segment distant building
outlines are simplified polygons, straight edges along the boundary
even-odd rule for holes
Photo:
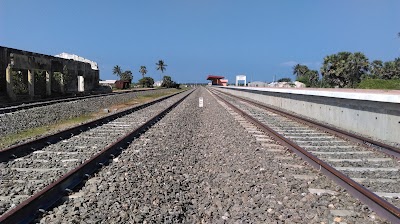
[[[99,85],[103,86],[107,86],[114,87],[115,84],[117,80],[102,80],[104,81],[99,81]]]
[[[305,84],[297,81],[293,82],[273,82],[268,84],[267,87],[272,87],[289,88],[306,88]]]
[[[213,86],[214,85],[218,85],[227,86],[228,80],[223,77],[224,76],[219,76],[209,75],[208,77],[207,75],[207,80],[210,80]]]
[[[268,85],[268,83],[263,82],[259,81],[255,81],[253,82],[249,82],[248,85],[250,87],[267,87]]]
[[[71,54],[63,52],[63,53],[54,56],[57,57],[67,59],[71,59],[77,61],[88,63],[90,64],[92,69],[94,70],[98,70],[98,64],[95,62],[85,58],[79,56],[74,54]]]
[[[130,88],[131,80],[119,80],[115,82],[115,87],[118,89],[128,89]]]
[[[155,81],[153,85],[153,87],[161,87],[162,83],[162,81]]]
[[[0,94],[8,97],[11,101],[15,101],[26,98],[32,99],[36,99],[60,95],[82,93],[88,93],[95,90],[99,85],[99,72],[97,63],[76,55],[64,53],[53,56],[0,46]],[[21,85],[21,88],[14,88],[15,84]]]

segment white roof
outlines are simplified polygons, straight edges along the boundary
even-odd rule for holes
[[[259,84],[268,84],[266,82],[258,81],[254,81],[249,83],[250,85],[250,83]]]
[[[118,80],[102,80],[104,81],[99,81],[100,84],[116,84],[114,83]]]
[[[91,64],[91,68],[95,70],[98,70],[98,64],[95,62],[88,59],[86,59],[77,55],[73,54],[71,54],[63,52],[63,53],[56,55],[54,56],[57,57],[58,57],[66,59],[72,59],[76,61],[79,61],[89,63]]]

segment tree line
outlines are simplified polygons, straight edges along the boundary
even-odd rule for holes
[[[326,56],[322,66],[320,69],[321,75],[321,80],[317,70],[311,70],[305,65],[298,64],[293,67],[293,73],[296,77],[296,80],[304,83],[308,87],[325,87],[354,88],[363,80],[368,79],[393,80],[400,80],[400,58],[396,58],[392,61],[388,61],[384,62],[380,60],[375,60],[369,63],[369,59],[362,53],[358,52],[353,53],[349,52],[339,52],[339,53]]]
[[[150,77],[145,77],[148,71],[146,66],[140,66],[139,73],[141,73],[142,77],[138,82],[138,84],[144,87],[153,87],[154,83],[154,79]],[[132,82],[133,78],[133,74],[130,70],[122,71],[121,67],[119,65],[115,65],[113,69],[113,74],[117,75],[120,79],[120,80]],[[179,86],[180,85],[173,81],[172,80],[170,76],[164,76],[162,82],[161,87],[172,88],[178,88]],[[160,70],[163,74],[166,69],[166,65],[163,60],[159,60],[156,64],[156,70]]]

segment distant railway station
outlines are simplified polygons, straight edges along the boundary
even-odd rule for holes
[[[218,76],[212,75],[208,75],[207,78],[207,80],[211,81],[211,85],[214,85],[227,86],[228,80],[223,78],[225,77],[223,76]]]

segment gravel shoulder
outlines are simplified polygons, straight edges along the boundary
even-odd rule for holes
[[[88,103],[88,99],[81,102],[75,100],[75,107],[81,107],[79,108],[67,108],[69,102],[58,105],[51,105],[43,107],[29,109],[25,111],[20,111],[8,114],[4,114],[0,115],[0,131],[2,128],[8,132],[0,132],[0,148],[4,148],[19,144],[45,136],[88,122],[98,119],[131,107],[135,105],[148,102],[156,98],[174,93],[179,90],[172,89],[162,89],[158,90],[151,90],[143,92],[130,92],[125,95],[120,95],[106,96],[111,98],[112,102],[102,99],[106,97],[92,99],[93,104]],[[63,118],[63,115],[67,114],[69,110],[72,110],[72,115]],[[47,113],[52,115],[54,119],[48,120]],[[57,107],[60,111],[54,113],[50,112]],[[92,106],[99,102],[103,103],[101,105]],[[32,118],[38,115],[39,113],[41,118]],[[38,124],[32,123],[31,120],[35,120]],[[20,122],[16,126],[16,121]]]
[[[144,96],[153,94],[169,92],[169,89],[152,90],[140,92],[131,92],[123,94],[104,96],[80,100],[58,103],[45,106],[28,109],[4,114],[0,114],[0,138],[11,134],[18,133],[24,130],[57,123],[64,120],[81,116],[86,114],[98,112],[101,109],[114,105],[128,102],[139,96]]]
[[[36,222],[43,223],[198,223],[352,223],[383,223],[378,217],[355,199],[351,198],[346,192],[313,169],[308,167],[300,160],[277,145],[264,146],[251,134],[203,88],[199,88],[151,129],[144,134],[108,166],[103,168],[96,176],[90,179],[80,191],[71,196]],[[311,194],[309,188],[330,190],[336,194]],[[315,177],[311,180],[295,179],[294,175],[305,174]],[[198,99],[201,95],[204,99],[204,108],[198,108]],[[350,211],[347,215],[332,213],[332,211]],[[281,148],[277,153],[272,153],[271,148]]]

